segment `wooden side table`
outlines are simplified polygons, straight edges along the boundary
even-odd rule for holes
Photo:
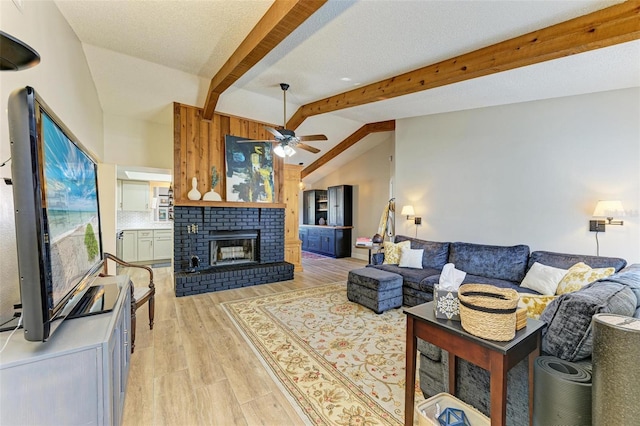
[[[413,426],[414,409],[417,337],[449,352],[449,392],[455,396],[456,385],[456,357],[460,357],[490,371],[490,416],[492,425],[506,425],[506,415],[507,371],[527,356],[529,360],[529,416],[531,424],[533,411],[533,381],[534,361],[540,352],[541,329],[545,323],[538,320],[528,319],[527,324],[524,328],[516,332],[515,338],[507,342],[490,341],[472,335],[463,330],[460,322],[435,318],[433,301],[403,310],[407,316],[405,411],[405,425]]]

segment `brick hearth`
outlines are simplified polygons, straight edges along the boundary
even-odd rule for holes
[[[182,296],[222,290],[293,279],[293,265],[284,261],[284,218],[285,212],[283,208],[190,207],[176,206],[174,210],[174,271],[176,296]],[[211,235],[221,231],[257,231],[257,250],[256,263],[235,265],[213,266],[209,265]],[[196,255],[199,261],[198,267],[192,267],[191,258]]]

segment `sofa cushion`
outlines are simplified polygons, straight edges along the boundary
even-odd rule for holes
[[[430,359],[437,362],[441,360],[442,349],[438,347],[419,338],[417,340],[417,350],[422,354],[426,356]]]
[[[620,283],[625,285],[629,287],[634,293],[638,301],[637,307],[640,307],[640,263],[636,264],[633,264],[626,267],[622,270],[617,273],[602,280],[603,281],[612,281]]]
[[[424,249],[422,264],[423,268],[429,268],[442,269],[448,260],[450,242],[439,242],[427,241],[400,235],[395,236],[395,242],[410,241],[411,247],[413,249]]]
[[[502,288],[510,288],[522,293],[538,294],[536,291],[529,289],[519,287],[519,282],[505,280],[470,274],[468,272],[461,284],[487,284]],[[421,287],[426,289],[430,287],[433,291],[433,284],[437,285],[439,282],[439,275],[433,275],[425,278],[420,284]]]
[[[605,268],[592,268],[582,262],[579,262],[571,267],[567,272],[558,285],[556,291],[558,295],[569,293],[580,289],[590,283],[611,275],[616,271],[613,267]]]
[[[600,313],[610,313],[628,316],[632,316],[636,309],[637,299],[631,288],[623,284],[604,279],[588,285],[578,291],[562,295],[548,304],[539,319],[547,324],[542,332],[542,351],[568,361],[574,361],[584,359],[591,355],[593,347],[593,340],[591,324],[593,315]]]
[[[390,265],[384,264],[382,265],[367,265],[368,267],[383,270],[388,272],[392,272],[401,275],[403,278],[403,285],[407,285],[408,282],[412,282],[418,284],[427,277],[438,274],[441,272],[435,269],[429,268],[424,269],[410,268],[403,268],[396,265]]]
[[[546,265],[564,269],[568,269],[577,263],[583,262],[593,268],[597,268],[614,267],[617,272],[626,266],[626,262],[624,259],[608,257],[569,254],[544,251],[533,251],[529,259],[528,268],[529,268],[536,262]]]
[[[529,253],[529,247],[525,245],[519,245],[508,247],[476,244],[459,242],[455,242],[450,245],[449,257],[449,263],[454,263],[455,267],[468,273],[467,274],[480,276],[515,282],[521,282],[525,275]],[[467,280],[468,276],[465,282],[473,282]]]
[[[420,291],[405,285],[402,290],[403,290],[403,304],[410,307],[429,302],[433,300],[433,292],[428,292]]]

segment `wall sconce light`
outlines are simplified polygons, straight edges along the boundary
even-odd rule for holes
[[[401,211],[401,215],[403,216],[407,216],[407,220],[409,220],[413,219],[415,225],[420,225],[421,223],[421,217],[419,217],[415,216],[414,206],[410,205],[404,205]]]
[[[606,220],[590,220],[590,232],[605,232],[605,225],[618,225],[622,226],[624,222],[621,220],[613,220],[614,216],[625,216],[623,205],[620,200],[605,200],[607,201],[600,200],[597,204],[592,216],[597,218],[602,217],[606,218]]]

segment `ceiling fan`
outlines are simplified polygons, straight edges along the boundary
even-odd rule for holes
[[[279,83],[283,92],[284,108],[284,115],[282,128],[275,129],[268,126],[264,126],[266,130],[275,136],[275,140],[245,140],[237,142],[269,142],[278,143],[273,150],[275,154],[281,157],[289,157],[295,154],[294,146],[315,154],[321,150],[301,142],[314,141],[326,141],[327,137],[322,134],[300,136],[296,136],[294,131],[285,128],[286,124],[286,92],[290,85],[286,83]]]

